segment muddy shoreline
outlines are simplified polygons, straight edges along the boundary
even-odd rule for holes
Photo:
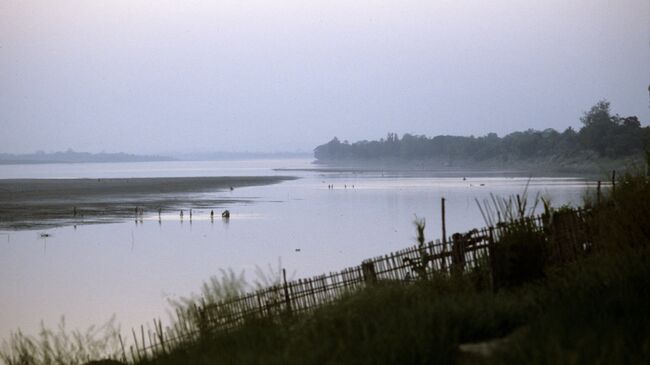
[[[242,177],[186,177],[164,178],[121,178],[99,179],[10,179],[0,180],[0,230],[14,230],[37,229],[80,224],[115,222],[144,215],[149,215],[185,209],[218,209],[233,203],[250,201],[245,198],[230,197],[222,193],[242,187],[266,185],[278,183],[296,178],[289,176],[246,176]]]

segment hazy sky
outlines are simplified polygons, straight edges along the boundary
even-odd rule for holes
[[[102,150],[147,153],[178,151],[308,151],[336,136],[352,141],[379,138],[390,132],[435,135],[439,134],[480,135],[493,131],[502,134],[521,129],[578,126],[580,114],[601,98],[610,100],[615,113],[639,116],[644,124],[650,121],[648,87],[650,80],[650,2],[646,0],[386,1],[248,1],[133,1],[14,1],[0,0],[0,152],[73,149],[97,152]]]

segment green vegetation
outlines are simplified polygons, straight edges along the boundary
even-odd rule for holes
[[[395,134],[389,133],[387,138],[377,141],[341,142],[336,137],[328,143],[315,147],[315,157],[320,161],[371,160],[388,160],[395,159],[407,161],[435,160],[449,162],[462,161],[478,163],[489,161],[511,162],[520,160],[573,158],[577,155],[587,159],[616,159],[642,155],[644,146],[650,146],[650,126],[643,127],[636,116],[622,117],[611,113],[609,102],[603,100],[594,105],[581,119],[583,127],[577,132],[570,127],[561,133],[553,129],[548,129],[541,131],[530,129],[526,131],[512,133],[500,138],[494,132],[481,137],[445,136],[436,136],[431,138],[421,135],[405,134],[401,139]]]
[[[26,335],[19,331],[12,334],[8,340],[3,340],[0,350],[0,361],[8,365],[28,365],[81,364],[90,360],[106,356],[116,358],[121,353],[118,335],[120,331],[113,317],[102,326],[92,326],[84,331],[74,330],[70,331],[66,328],[65,319],[61,318],[59,325],[54,330],[47,328],[42,322],[40,333],[36,336]]]
[[[646,288],[650,283],[650,254],[646,250],[636,254],[621,254],[611,258],[595,257],[551,273],[545,281],[512,290],[496,292],[475,290],[472,282],[464,278],[447,279],[437,278],[431,281],[419,281],[409,286],[387,283],[358,293],[317,311],[312,315],[289,319],[279,323],[267,320],[251,322],[230,334],[210,335],[193,344],[140,364],[180,364],[251,363],[279,364],[368,363],[384,364],[405,363],[454,363],[459,359],[458,347],[461,343],[479,341],[502,336],[521,326],[529,327],[525,336],[510,343],[489,359],[490,363],[643,363],[650,358],[650,323],[646,311],[650,303]]]

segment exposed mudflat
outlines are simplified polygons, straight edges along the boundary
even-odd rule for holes
[[[120,178],[98,179],[10,179],[0,180],[0,229],[31,229],[66,225],[120,221],[132,217],[137,217],[136,210],[149,214],[180,209],[217,208],[229,203],[246,201],[246,199],[224,197],[222,193],[211,198],[210,193],[250,186],[268,185],[296,178],[288,176],[244,176],[240,177],[185,177],[163,178]]]

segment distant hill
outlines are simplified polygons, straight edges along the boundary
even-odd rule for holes
[[[194,161],[207,161],[230,160],[270,159],[308,158],[313,157],[313,154],[309,152],[232,152],[221,151],[223,152],[203,152],[187,153],[173,154],[174,157],[179,160]]]
[[[174,159],[169,157],[153,155],[138,155],[122,153],[98,153],[78,152],[68,149],[67,151],[61,152],[46,153],[41,151],[30,154],[14,154],[0,153],[0,164],[36,164],[59,163],[92,163],[115,162],[139,162],[162,161],[169,161]]]

